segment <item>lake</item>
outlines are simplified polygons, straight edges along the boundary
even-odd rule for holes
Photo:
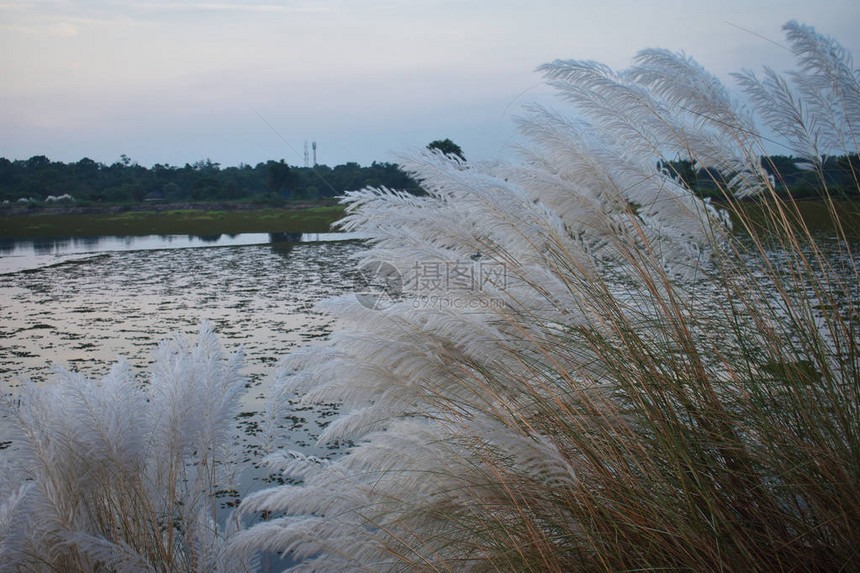
[[[111,252],[154,250],[201,247],[213,247],[341,241],[360,238],[356,233],[247,233],[234,235],[220,234],[210,235],[160,235],[138,236],[109,236],[62,238],[43,238],[21,239],[0,238],[0,274],[52,265],[73,259],[85,258],[95,254]]]

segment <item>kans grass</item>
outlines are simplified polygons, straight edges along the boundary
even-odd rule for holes
[[[67,386],[84,382],[63,374],[54,389],[29,387],[9,403],[20,434],[5,451],[11,479],[4,481],[0,521],[2,563],[25,568],[164,569],[162,554],[187,571],[253,567],[261,552],[284,552],[298,571],[373,571],[860,570],[860,374],[856,232],[821,182],[822,199],[832,223],[827,235],[813,233],[758,160],[766,152],[753,115],[815,171],[826,154],[856,155],[860,108],[860,75],[838,42],[792,22],[784,27],[798,67],[788,74],[743,72],[738,78],[753,109],[745,110],[715,78],[685,55],[650,49],[640,53],[633,68],[619,73],[594,62],[558,61],[540,68],[578,118],[534,106],[520,125],[529,142],[517,164],[476,164],[428,151],[402,160],[428,193],[421,198],[381,188],[348,193],[342,228],[370,236],[364,270],[397,269],[403,282],[395,293],[376,291],[327,303],[344,326],[327,341],[285,360],[266,416],[276,427],[280,403],[296,393],[306,402],[339,402],[343,412],[320,439],[353,441],[355,446],[339,459],[321,460],[290,451],[289,443],[274,443],[267,463],[289,483],[251,494],[225,524],[212,518],[211,503],[178,503],[150,484],[175,484],[170,467],[214,476],[189,490],[192,500],[208,499],[219,470],[195,448],[181,464],[142,459],[115,437],[156,444],[150,426],[113,418],[106,431],[76,405],[84,435],[56,433],[50,416],[36,416],[33,395],[56,392],[44,409],[79,403]],[[198,353],[186,345],[160,355],[150,386],[159,386],[164,361],[184,374],[173,379],[177,394],[194,381],[232,379]],[[693,196],[665,161],[688,159],[719,174],[726,207],[719,209]],[[180,441],[199,426],[214,436],[226,403],[193,409],[169,427]],[[114,500],[112,474],[144,481],[130,499]],[[86,392],[123,388],[115,373]],[[748,217],[743,198],[753,198],[764,214]],[[207,393],[233,386],[206,382]],[[205,328],[199,346],[213,348]],[[483,279],[464,288],[471,271]]]

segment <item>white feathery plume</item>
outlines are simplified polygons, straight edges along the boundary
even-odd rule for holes
[[[0,492],[0,569],[9,571],[22,569],[28,563],[28,539],[32,534],[29,523],[25,514],[27,502],[26,498],[33,486],[29,483],[21,485],[12,491],[5,491],[10,481],[4,482],[4,490]]]
[[[826,145],[825,150],[831,153],[856,153],[860,146],[857,129],[860,124],[860,72],[854,68],[852,55],[835,39],[816,33],[814,28],[792,21],[783,26],[798,64],[798,69],[790,74],[801,95],[805,98],[818,121],[826,126],[821,135]]]
[[[209,323],[203,323],[194,346],[177,337],[159,346],[150,384],[138,385],[127,362],[120,360],[102,380],[96,381],[66,370],[57,370],[53,381],[45,386],[27,382],[10,394],[6,420],[10,428],[8,462],[14,465],[12,493],[4,491],[4,501],[0,508],[0,528],[5,517],[16,516],[24,522],[16,527],[26,538],[0,543],[0,562],[17,556],[19,566],[68,570],[95,570],[98,566],[117,571],[230,571],[243,570],[247,564],[228,560],[224,552],[229,527],[214,523],[217,501],[214,494],[227,472],[225,449],[233,439],[234,421],[244,380],[240,374],[241,352],[226,357]]]
[[[799,68],[789,73],[790,82],[770,68],[765,67],[762,80],[749,70],[735,76],[768,126],[787,140],[793,152],[818,165],[826,154],[855,154],[860,147],[856,130],[860,124],[860,74],[854,69],[851,55],[836,40],[817,34],[813,28],[790,21],[784,28]]]
[[[785,78],[770,68],[766,66],[763,71],[763,79],[759,79],[754,72],[746,70],[734,76],[753,103],[760,111],[762,118],[768,126],[785,139],[793,152],[803,157],[811,158],[818,164],[822,153],[819,141],[820,128],[816,126],[816,117],[809,114],[807,109],[794,93]]]

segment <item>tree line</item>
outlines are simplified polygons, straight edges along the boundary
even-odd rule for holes
[[[420,186],[394,163],[378,162],[365,166],[350,162],[332,167],[325,165],[310,167],[289,166],[284,160],[261,162],[254,166],[243,164],[226,167],[207,159],[180,167],[166,164],[156,164],[150,168],[139,165],[123,154],[121,160],[109,165],[84,158],[77,162],[67,163],[52,161],[44,156],[35,156],[25,160],[0,159],[0,203],[63,201],[87,204],[109,203],[180,202],[219,202],[242,201],[276,203],[294,199],[319,199],[340,195],[344,192],[370,186],[383,186],[417,192]]]

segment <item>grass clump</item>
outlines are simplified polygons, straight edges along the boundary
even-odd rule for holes
[[[428,192],[423,198],[372,188],[348,195],[344,227],[371,236],[365,271],[391,265],[403,281],[402,297],[380,306],[361,297],[334,301],[330,307],[348,326],[326,346],[291,358],[291,387],[309,401],[341,401],[345,414],[328,427],[322,439],[351,439],[359,445],[334,463],[286,453],[272,459],[273,466],[306,484],[263,491],[244,501],[244,512],[268,511],[284,516],[238,534],[237,547],[285,551],[303,560],[296,570],[569,571],[667,569],[702,570],[852,570],[860,567],[860,360],[858,353],[858,269],[854,257],[856,231],[821,181],[830,232],[824,237],[809,230],[799,208],[759,164],[765,150],[754,120],[716,79],[685,55],[646,49],[633,68],[619,73],[594,62],[557,61],[540,69],[578,113],[576,121],[535,106],[520,124],[531,141],[519,165],[471,164],[430,152],[401,161]],[[799,65],[786,79],[766,69],[763,79],[746,72],[740,80],[763,121],[818,170],[825,154],[857,154],[855,126],[860,125],[860,86],[850,58],[836,42],[792,22],[785,28]],[[676,174],[661,167],[680,157],[712,173],[725,205],[720,209],[695,197]],[[753,199],[758,213],[750,217],[744,198]]]
[[[119,362],[104,379],[95,382],[73,372],[59,371],[51,385],[26,384],[8,390],[10,398],[2,415],[4,436],[10,439],[0,457],[3,478],[0,482],[0,564],[3,570],[85,572],[99,571],[208,572],[252,571],[253,562],[227,556],[228,539],[238,526],[236,521],[219,517],[218,489],[229,484],[235,467],[231,462],[232,422],[245,381],[239,373],[243,355],[226,356],[209,325],[204,323],[193,346],[179,337],[159,344],[152,373],[146,384],[137,383],[126,362]]]

